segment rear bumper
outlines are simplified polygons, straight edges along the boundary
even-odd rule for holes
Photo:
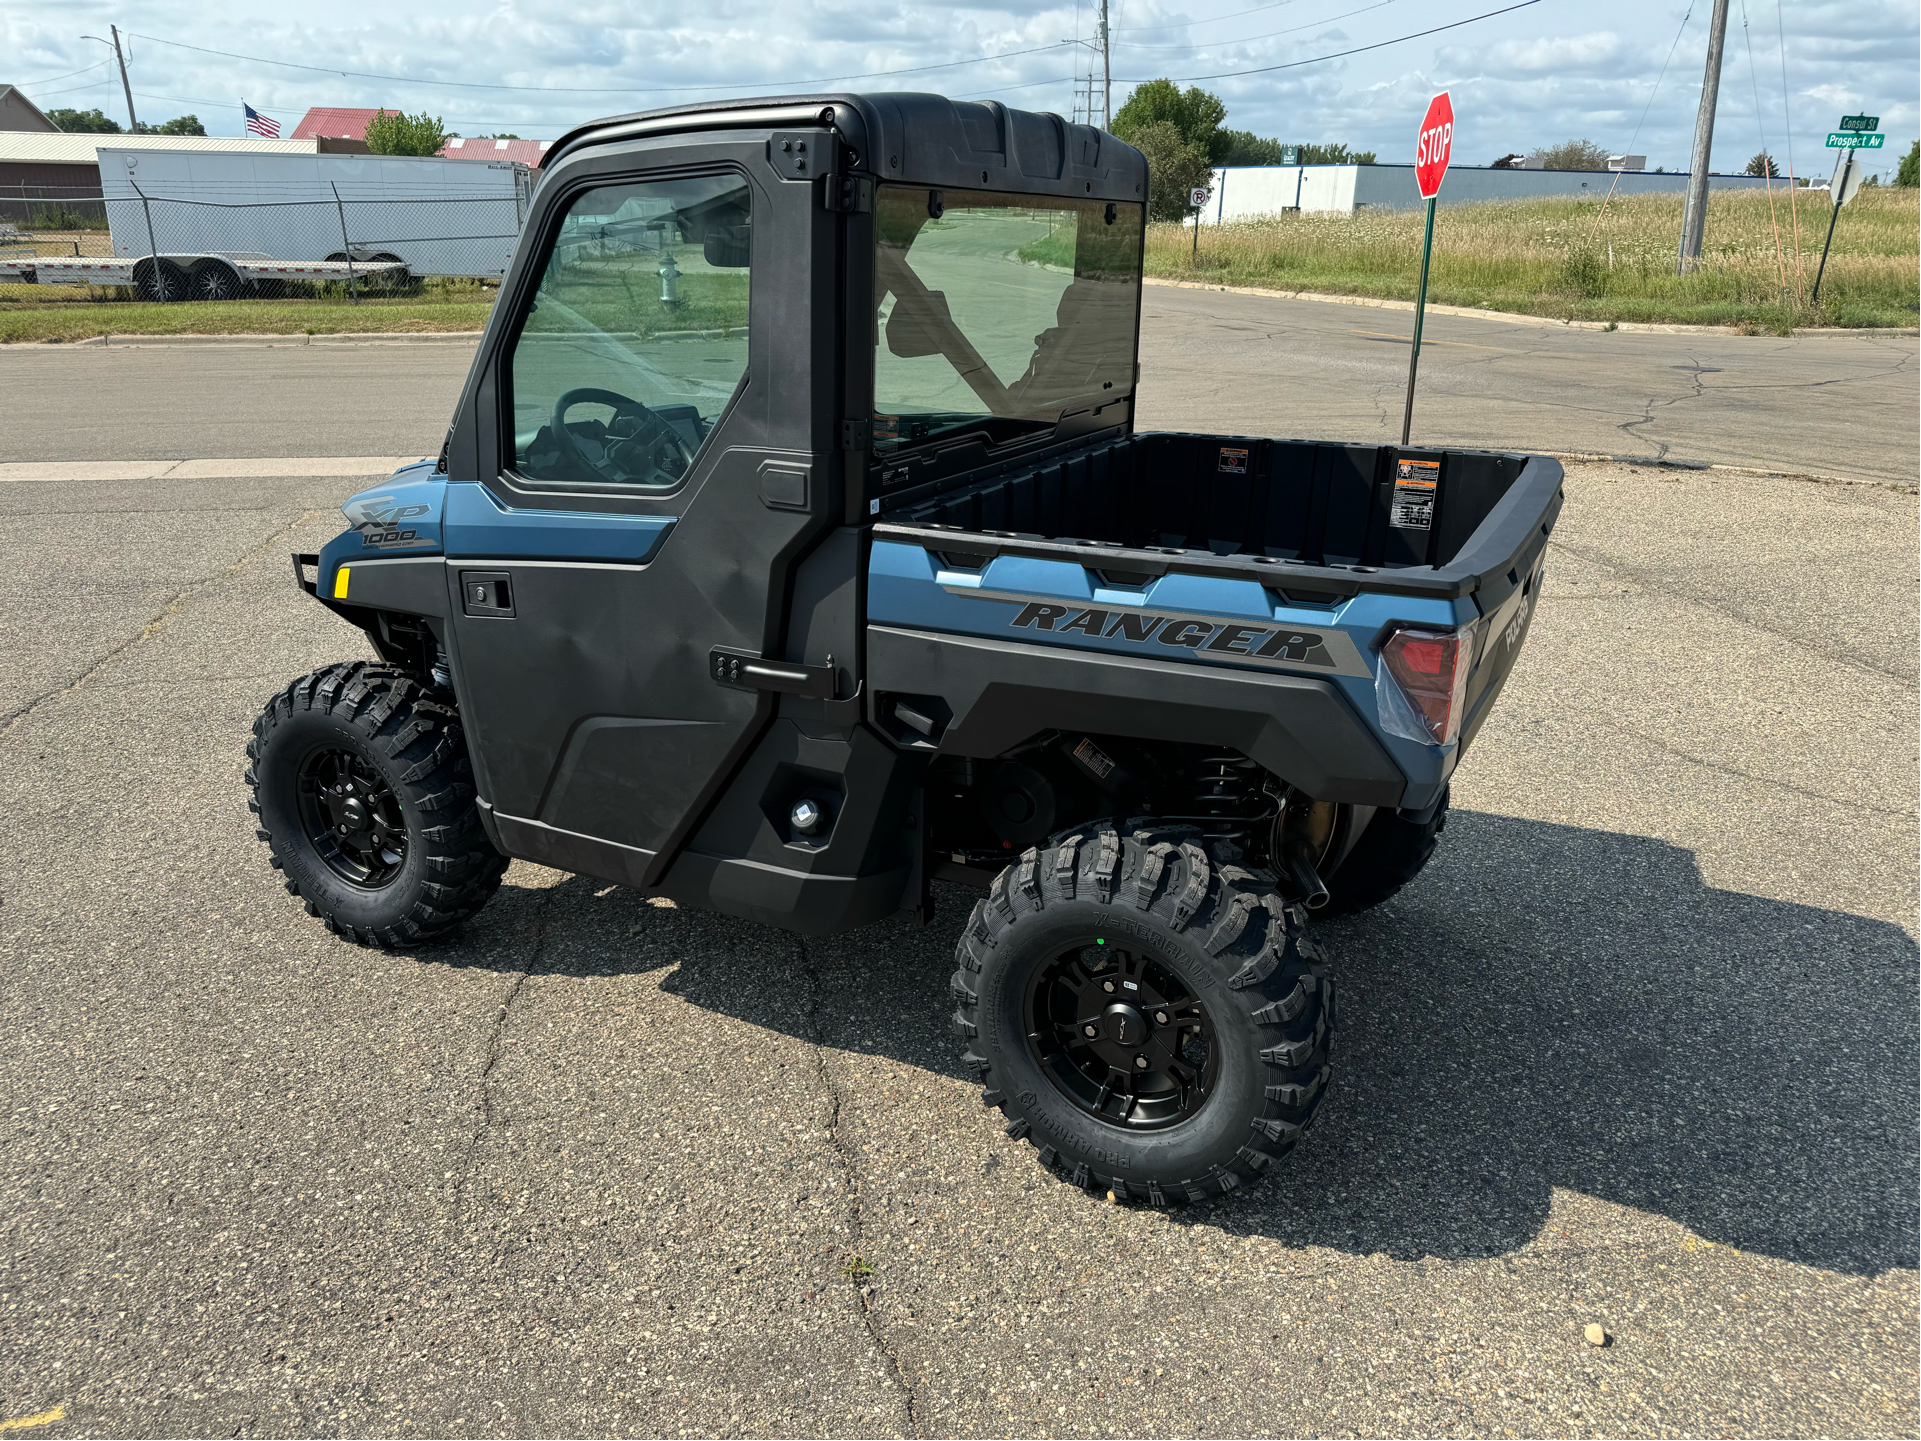
[[[1215,745],[1239,751],[1316,799],[1382,807],[1402,806],[1409,779],[1331,682],[1307,677],[1171,664],[1119,654],[1035,646],[995,639],[870,624],[867,631],[867,671],[872,719],[890,730],[887,710],[898,696],[938,697],[951,717],[935,741],[941,753],[982,757],[998,756],[1041,730],[1058,729]]]

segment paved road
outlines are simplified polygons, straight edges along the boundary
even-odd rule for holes
[[[1425,323],[1413,438],[1436,444],[1636,456],[1914,483],[1921,442],[1916,338],[1820,335],[1789,338],[1589,330],[1434,314]],[[1141,425],[1153,428],[1188,428],[1197,412],[1252,433],[1398,441],[1403,421],[1412,313],[1405,311],[1149,285],[1144,298]]]
[[[7,1080],[0,1158],[0,1420],[65,1411],[22,1435],[616,1434],[1912,1434],[1917,1427],[1915,713],[1914,498],[1887,489],[1604,466],[1575,468],[1533,639],[1456,786],[1456,817],[1428,874],[1379,913],[1323,929],[1345,984],[1337,1094],[1282,1176],[1261,1191],[1167,1216],[1094,1203],[1050,1181],[984,1114],[956,1064],[942,997],[963,893],[946,892],[939,922],[809,942],[524,865],[457,942],[407,957],[366,952],[327,938],[278,887],[252,837],[237,773],[251,714],[285,678],[361,648],[289,584],[284,556],[333,534],[347,478],[11,482],[0,495],[0,1076]],[[349,432],[342,451],[420,448],[401,423],[385,448]]]
[[[1416,437],[1432,443],[1654,457],[1914,484],[1921,441],[1916,338],[1821,335],[1792,338],[1594,332],[1464,317],[1434,316],[1426,327]],[[0,389],[10,400],[0,420],[0,461],[404,454],[437,451],[472,356],[470,342],[387,339],[350,343],[0,347]],[[1404,311],[1150,286],[1143,305],[1141,424],[1158,429],[1209,426],[1249,433],[1363,440],[1399,438],[1412,316]]]

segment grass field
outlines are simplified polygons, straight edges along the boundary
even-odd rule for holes
[[[476,281],[434,280],[422,282],[416,293],[385,297],[364,294],[358,306],[332,285],[316,297],[200,303],[162,303],[123,299],[102,287],[89,292],[62,286],[0,286],[0,343],[81,340],[107,334],[275,334],[408,333],[479,330],[485,325],[497,289]]]
[[[1825,192],[1797,194],[1801,257],[1799,295],[1788,193],[1784,187],[1775,194],[1772,219],[1766,194],[1721,194],[1710,197],[1701,266],[1686,278],[1674,275],[1681,197],[1641,196],[1610,203],[1559,198],[1439,208],[1428,298],[1439,303],[1574,319],[1725,324],[1778,332],[1805,326],[1914,326],[1921,297],[1916,265],[1921,262],[1921,190],[1864,190],[1840,215],[1818,309],[1803,299],[1812,292],[1830,212]],[[1200,230],[1198,263],[1191,258],[1192,230],[1172,223],[1149,227],[1146,271],[1156,276],[1324,293],[1412,300],[1417,289],[1423,216],[1421,211],[1364,211],[1354,215],[1282,215]],[[1777,263],[1774,221],[1778,220],[1783,258]]]
[[[1914,326],[1921,303],[1921,190],[1864,190],[1840,217],[1819,307],[1808,304],[1830,212],[1824,192],[1797,194],[1801,262],[1798,286],[1789,198],[1784,185],[1773,202],[1752,192],[1711,197],[1701,267],[1685,278],[1673,274],[1680,197],[1642,196],[1608,202],[1556,199],[1444,207],[1438,213],[1429,299],[1441,303],[1571,319],[1719,324],[1776,332],[1811,326]],[[480,330],[497,292],[478,282],[426,281],[416,293],[350,303],[343,293],[297,299],[161,305],[49,287],[0,286],[0,343],[79,340],[105,334],[392,333]],[[1353,296],[1412,299],[1417,286],[1422,215],[1417,211],[1365,211],[1355,215],[1284,215],[1201,230],[1199,262],[1191,258],[1192,231],[1172,223],[1148,227],[1146,272],[1155,276]],[[728,311],[734,298],[691,293],[675,324],[731,323],[705,318],[705,299]],[[1043,243],[1022,258],[1062,263]],[[1776,222],[1783,250],[1777,262]]]

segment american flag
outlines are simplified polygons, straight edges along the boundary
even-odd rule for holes
[[[268,138],[278,138],[280,133],[280,125],[278,121],[262,114],[243,102],[243,109],[245,113],[245,127],[248,133]]]

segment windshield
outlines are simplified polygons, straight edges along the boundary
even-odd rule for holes
[[[1135,205],[884,186],[877,197],[874,453],[882,457],[914,446],[963,436],[984,438],[992,444],[1050,431],[1064,415],[1104,405],[1132,394],[1143,210]]]

